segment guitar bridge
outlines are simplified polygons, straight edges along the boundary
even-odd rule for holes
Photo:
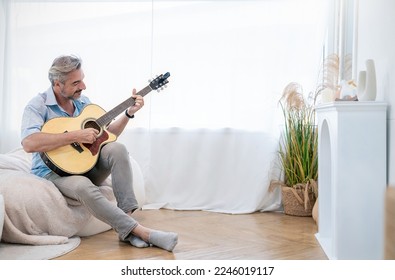
[[[70,144],[72,147],[80,153],[82,153],[84,151],[80,144],[78,142],[74,142]],[[69,132],[67,131],[67,130],[63,132],[65,133]]]
[[[70,145],[80,153],[82,153],[84,151],[80,144],[76,142],[74,142]]]

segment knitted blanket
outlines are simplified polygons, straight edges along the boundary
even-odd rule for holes
[[[63,244],[67,242],[70,237],[80,234],[94,218],[87,210],[84,206],[63,196],[53,183],[30,173],[31,157],[21,149],[5,154],[0,154],[0,193],[3,195],[5,204],[5,215],[2,242],[38,245]],[[99,188],[109,200],[114,200],[112,188],[108,186],[103,186]],[[96,233],[101,232],[110,228],[108,225],[99,225]]]

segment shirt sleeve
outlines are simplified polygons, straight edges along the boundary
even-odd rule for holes
[[[22,140],[28,136],[34,133],[40,132],[43,125],[47,119],[47,108],[41,98],[36,98],[31,101],[28,104],[25,108],[22,119],[21,134],[21,138]]]

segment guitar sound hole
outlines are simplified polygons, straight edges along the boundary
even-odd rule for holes
[[[93,128],[99,131],[100,134],[101,130],[101,127],[94,121],[87,121],[84,126],[84,128]]]

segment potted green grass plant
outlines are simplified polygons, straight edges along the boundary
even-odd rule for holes
[[[282,173],[281,180],[271,181],[271,187],[281,187],[283,208],[285,214],[297,216],[312,216],[312,209],[318,196],[318,189],[317,185],[318,173],[318,133],[315,119],[314,104],[311,104],[305,100],[301,86],[296,83],[290,83],[285,88],[279,103],[280,103],[284,118],[284,127],[280,139],[278,152],[280,165]]]
[[[270,189],[277,187],[281,187],[282,201],[285,214],[297,216],[312,216],[318,225],[318,221],[318,154],[318,132],[315,120],[315,112],[314,107],[320,94],[326,89],[330,89],[335,93],[340,90],[339,81],[339,56],[336,54],[330,54],[324,59],[322,67],[319,74],[320,82],[314,92],[306,97],[303,92],[301,85],[297,83],[289,83],[285,88],[279,102],[284,116],[284,128],[281,134],[278,152],[280,165],[281,175],[279,180],[273,180],[270,185]]]

